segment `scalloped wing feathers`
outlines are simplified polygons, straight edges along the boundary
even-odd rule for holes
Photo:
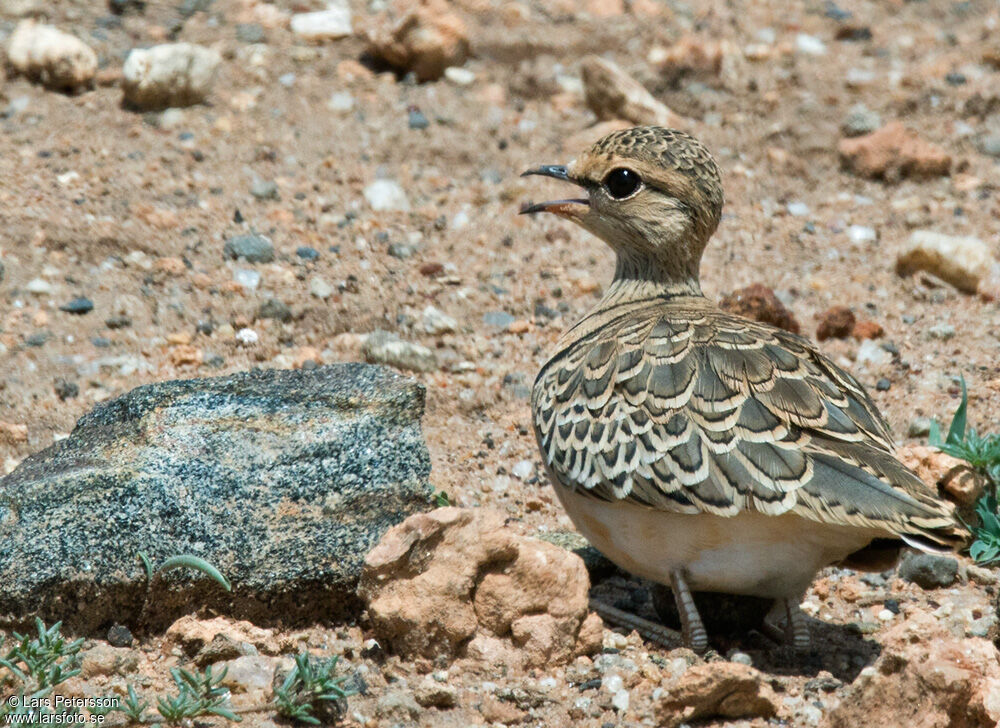
[[[674,301],[640,302],[591,315],[597,319],[569,331],[560,351],[538,375],[532,398],[536,436],[556,484],[608,501],[625,500],[673,512],[731,515],[750,510],[775,515],[791,512],[816,521],[880,529],[895,535],[950,546],[962,539],[951,508],[893,456],[888,426],[860,384],[798,336],[719,311],[702,299],[688,299],[689,305]]]

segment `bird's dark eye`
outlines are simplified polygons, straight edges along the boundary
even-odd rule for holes
[[[630,196],[636,192],[640,186],[642,182],[638,174],[631,170],[624,168],[617,168],[608,173],[604,180],[603,184],[612,198],[617,199],[624,199]]]

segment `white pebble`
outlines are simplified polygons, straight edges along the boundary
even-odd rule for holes
[[[823,41],[816,37],[805,33],[799,33],[796,37],[796,49],[801,53],[817,56],[825,55],[827,50]]]
[[[53,285],[41,278],[36,278],[29,281],[25,288],[28,292],[38,295],[49,295],[53,293]]]
[[[343,112],[350,111],[354,106],[354,97],[348,92],[334,92],[327,103],[327,108],[333,111]]]
[[[444,74],[446,79],[457,85],[464,86],[472,84],[475,80],[475,74],[470,70],[460,67],[452,66],[445,69]]]
[[[367,186],[363,192],[365,198],[374,211],[408,211],[411,207],[405,192],[397,181],[386,179],[379,179]]]
[[[10,39],[7,52],[8,61],[18,71],[28,77],[39,81],[47,87],[57,89],[72,89],[90,84],[96,73],[98,62],[95,52],[79,38],[49,25],[38,24],[33,20],[24,20],[18,25]]]
[[[624,688],[623,681],[620,675],[613,673],[607,673],[602,680],[602,687],[610,693],[616,693]]]
[[[255,344],[259,341],[259,335],[253,329],[247,328],[242,328],[235,333],[236,340],[241,344],[247,346],[251,346]]]
[[[338,2],[328,2],[326,10],[294,14],[291,20],[291,28],[294,33],[305,40],[316,42],[341,38],[352,34],[352,19],[349,5],[343,1]]]
[[[534,470],[534,466],[532,460],[521,460],[514,465],[511,471],[513,476],[522,481],[527,480],[532,474]]]
[[[859,345],[855,360],[858,364],[878,366],[889,362],[892,356],[873,340],[867,339]]]
[[[894,618],[895,614],[891,610],[884,608],[878,613],[877,617],[881,621],[890,621]]]
[[[315,297],[324,300],[330,297],[333,293],[333,288],[326,280],[318,276],[314,276],[310,282],[310,293]]]
[[[847,230],[847,235],[849,239],[853,244],[858,244],[877,240],[877,234],[875,229],[871,227],[858,225],[850,225]]]
[[[451,317],[434,307],[429,305],[423,310],[421,320],[421,326],[426,333],[433,335],[438,335],[454,332],[457,328],[457,321]]]
[[[802,202],[797,201],[795,202],[788,203],[787,208],[789,214],[800,217],[808,215],[810,213],[810,209],[808,205]]]
[[[622,713],[628,710],[630,698],[628,690],[622,689],[616,692],[613,696],[611,702],[613,708],[620,713]]]
[[[189,106],[203,101],[209,95],[221,58],[219,51],[188,43],[160,44],[148,49],[132,49],[125,61],[122,72],[122,87],[126,101],[139,108],[174,107]]]
[[[243,287],[249,290],[253,290],[257,288],[261,279],[261,275],[258,271],[245,269],[238,269],[234,271],[234,280]]]

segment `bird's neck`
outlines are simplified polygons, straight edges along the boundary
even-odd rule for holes
[[[603,303],[616,303],[622,301],[659,297],[702,296],[698,275],[697,265],[678,266],[675,261],[665,265],[647,256],[637,257],[618,252],[614,279],[605,294]]]

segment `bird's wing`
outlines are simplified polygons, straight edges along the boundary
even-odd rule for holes
[[[625,500],[668,511],[732,516],[746,509],[774,515],[791,512],[817,521],[877,529],[923,545],[927,541],[949,546],[963,537],[950,506],[893,456],[889,428],[860,384],[798,336],[705,307],[685,309],[662,305],[657,309],[617,317],[563,348],[540,373],[532,397],[535,429],[546,463],[558,484],[608,501]]]

